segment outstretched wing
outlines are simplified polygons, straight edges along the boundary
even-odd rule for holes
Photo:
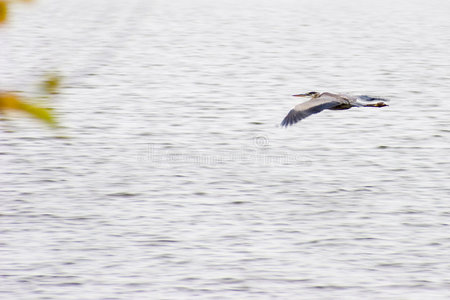
[[[342,104],[341,102],[336,100],[336,98],[329,98],[325,97],[325,98],[321,97],[320,99],[312,99],[303,103],[296,105],[293,109],[292,108],[280,124],[285,127],[292,125],[309,116],[313,114],[321,112],[323,110],[332,108]]]

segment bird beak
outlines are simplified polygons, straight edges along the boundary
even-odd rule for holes
[[[298,97],[306,97],[310,95],[307,94],[296,94],[291,96]]]

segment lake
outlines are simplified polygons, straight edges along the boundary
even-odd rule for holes
[[[37,96],[36,86],[46,72],[58,71],[65,78],[60,93],[51,101],[62,127],[55,131],[32,119],[12,116],[1,121],[0,156],[0,298],[11,299],[450,299],[450,164],[449,160],[450,140],[450,59],[450,2],[441,0],[417,1],[284,0],[278,1],[191,0],[157,1],[80,0],[64,3],[54,0],[37,0],[29,4],[12,3],[9,23],[0,28],[0,89],[21,91],[30,97]],[[286,129],[278,125],[290,109],[302,100],[290,95],[310,91],[364,94],[391,99],[388,107],[320,112]]]

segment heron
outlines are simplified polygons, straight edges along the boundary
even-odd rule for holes
[[[313,91],[308,93],[292,95],[296,97],[311,97],[311,99],[305,102],[298,104],[290,110],[281,123],[281,126],[286,127],[292,125],[313,114],[318,113],[326,109],[335,110],[344,110],[349,109],[352,107],[380,107],[389,106],[382,101],[389,101],[382,98],[373,97],[365,95],[355,96],[350,95],[329,93],[327,92],[321,93]],[[366,101],[378,101],[380,102],[367,104],[359,102],[359,100]]]

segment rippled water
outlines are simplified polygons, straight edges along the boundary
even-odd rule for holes
[[[449,119],[450,39],[449,2],[441,0],[417,1],[275,1],[116,1],[73,1],[39,0],[30,5],[14,4],[9,25],[0,29],[0,88],[23,91],[31,96],[44,71],[58,69],[66,77],[65,86],[53,104],[64,128],[56,133],[29,119],[13,119],[1,122],[0,170],[0,298],[5,299],[448,299],[450,295],[450,222]],[[312,90],[366,94],[391,98],[390,107],[327,111],[313,116],[286,130],[277,124],[298,100],[289,95]]]

